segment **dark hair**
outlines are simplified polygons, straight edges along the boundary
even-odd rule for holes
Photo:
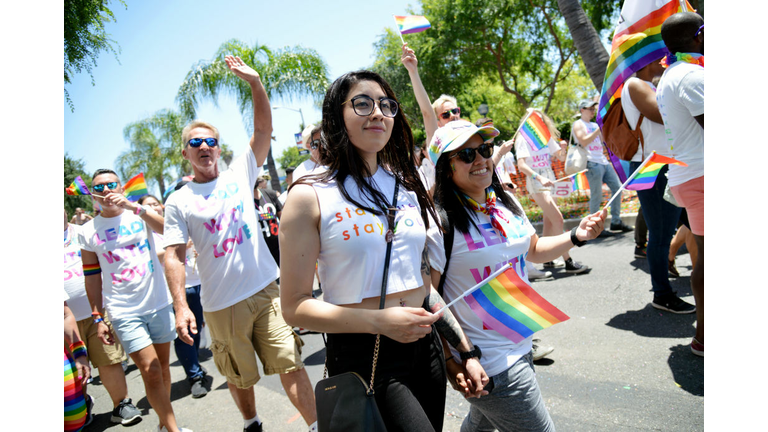
[[[159,203],[161,203],[161,201],[154,196],[152,195],[144,195],[138,200],[138,204],[143,204],[145,200],[149,198],[153,198]]]
[[[92,181],[98,176],[102,174],[112,174],[118,177],[118,181],[120,181],[120,179],[118,175],[112,170],[108,169],[97,169],[95,173],[93,174]]]
[[[294,172],[296,168],[292,166],[285,168],[285,170],[286,174],[290,174]]]
[[[325,182],[334,179],[344,199],[374,214],[381,215],[391,202],[391,197],[386,197],[366,181],[372,174],[352,143],[349,138],[344,120],[342,104],[346,101],[351,88],[359,82],[372,81],[379,84],[388,97],[397,101],[397,97],[386,81],[376,73],[364,70],[345,73],[333,82],[327,91],[323,102],[322,141],[327,151],[321,161],[329,168],[322,174],[303,177],[304,181],[299,180],[292,185],[316,181]],[[401,109],[395,116],[390,139],[377,155],[377,163],[390,171],[400,182],[404,188],[416,194],[426,227],[430,227],[427,211],[438,221],[433,204],[412,162],[414,143],[411,129]],[[351,198],[344,185],[346,178],[351,176],[362,195],[367,197],[378,208],[372,208],[356,201]]]
[[[470,209],[468,202],[463,194],[455,184],[451,176],[451,162],[446,153],[437,160],[435,171],[435,185],[434,198],[436,206],[441,213],[445,213],[449,222],[461,233],[469,233],[470,223],[477,228],[475,221],[477,217],[476,212]],[[504,190],[494,168],[492,176],[492,187],[498,200],[516,216],[523,216],[524,212]],[[444,224],[443,229],[448,228]]]
[[[661,27],[661,36],[668,50],[673,54],[677,52],[690,52],[694,50],[695,44],[695,35],[700,26],[704,24],[703,18],[699,15],[693,12],[681,12],[672,15],[664,21]]]

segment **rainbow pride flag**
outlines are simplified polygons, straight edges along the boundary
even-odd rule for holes
[[[533,151],[538,151],[547,146],[552,137],[550,132],[543,120],[535,111],[531,111],[525,121],[521,126],[518,131],[523,138],[527,141]]]
[[[431,25],[427,19],[423,16],[412,15],[404,16],[396,16],[395,14],[394,18],[401,34],[408,34],[421,32],[431,28]]]
[[[537,331],[569,319],[569,317],[542,297],[518,276],[511,266],[501,273],[494,273],[479,287],[464,297],[468,305],[482,320],[485,327],[495,330],[517,344]]]
[[[589,184],[587,179],[586,172],[582,172],[573,177],[573,191],[580,190],[589,190]]]
[[[81,383],[77,376],[77,370],[73,360],[70,360],[65,350],[64,355],[64,431],[79,431],[86,422],[87,409]]]
[[[69,187],[65,189],[66,194],[71,196],[86,195],[90,195],[90,192],[87,186],[81,176],[77,176],[77,177]]]
[[[648,157],[645,163],[638,168],[633,176],[627,183],[624,188],[628,190],[644,190],[652,188],[661,169],[667,164],[675,164],[683,166],[687,166],[687,164],[683,162],[670,157],[663,156],[653,152],[651,156]]]
[[[124,194],[127,199],[132,202],[136,202],[140,198],[148,193],[147,185],[144,178],[143,172],[135,176],[125,183],[124,188]]]
[[[667,18],[675,13],[694,10],[688,1],[684,0],[685,10],[681,5],[681,0],[626,0],[622,8],[618,23],[612,42],[611,54],[605,75],[597,112],[597,122],[602,129],[604,117],[615,100],[620,97],[624,82],[634,73],[654,61],[659,60],[668,52],[660,34],[660,27]]]

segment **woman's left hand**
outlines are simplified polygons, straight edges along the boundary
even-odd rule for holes
[[[598,237],[598,235],[604,230],[604,223],[607,216],[607,209],[603,209],[602,211],[589,215],[582,219],[576,232],[576,236],[579,240],[584,241],[591,240]]]

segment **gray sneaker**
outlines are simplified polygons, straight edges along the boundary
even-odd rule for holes
[[[207,395],[208,391],[205,385],[206,376],[205,375],[191,382],[191,394],[193,398],[199,398],[203,397]]]
[[[572,258],[565,262],[565,268],[567,273],[574,274],[580,274],[588,271],[591,269],[588,266],[575,261],[574,262]]]
[[[130,425],[136,423],[141,420],[141,413],[132,403],[131,399],[127,398],[120,402],[120,404],[113,410],[110,421],[115,424]]]
[[[539,360],[545,357],[552,352],[555,348],[550,346],[542,345],[540,339],[533,339],[532,342],[533,343],[532,348],[532,355],[533,361]]]

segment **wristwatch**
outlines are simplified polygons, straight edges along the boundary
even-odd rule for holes
[[[460,357],[463,361],[471,358],[475,358],[480,359],[482,355],[481,348],[476,345],[474,345],[474,349],[470,351],[460,353]]]
[[[586,240],[582,241],[577,238],[576,234],[577,228],[575,227],[571,230],[570,234],[570,238],[574,246],[580,247],[586,244],[587,242]]]

